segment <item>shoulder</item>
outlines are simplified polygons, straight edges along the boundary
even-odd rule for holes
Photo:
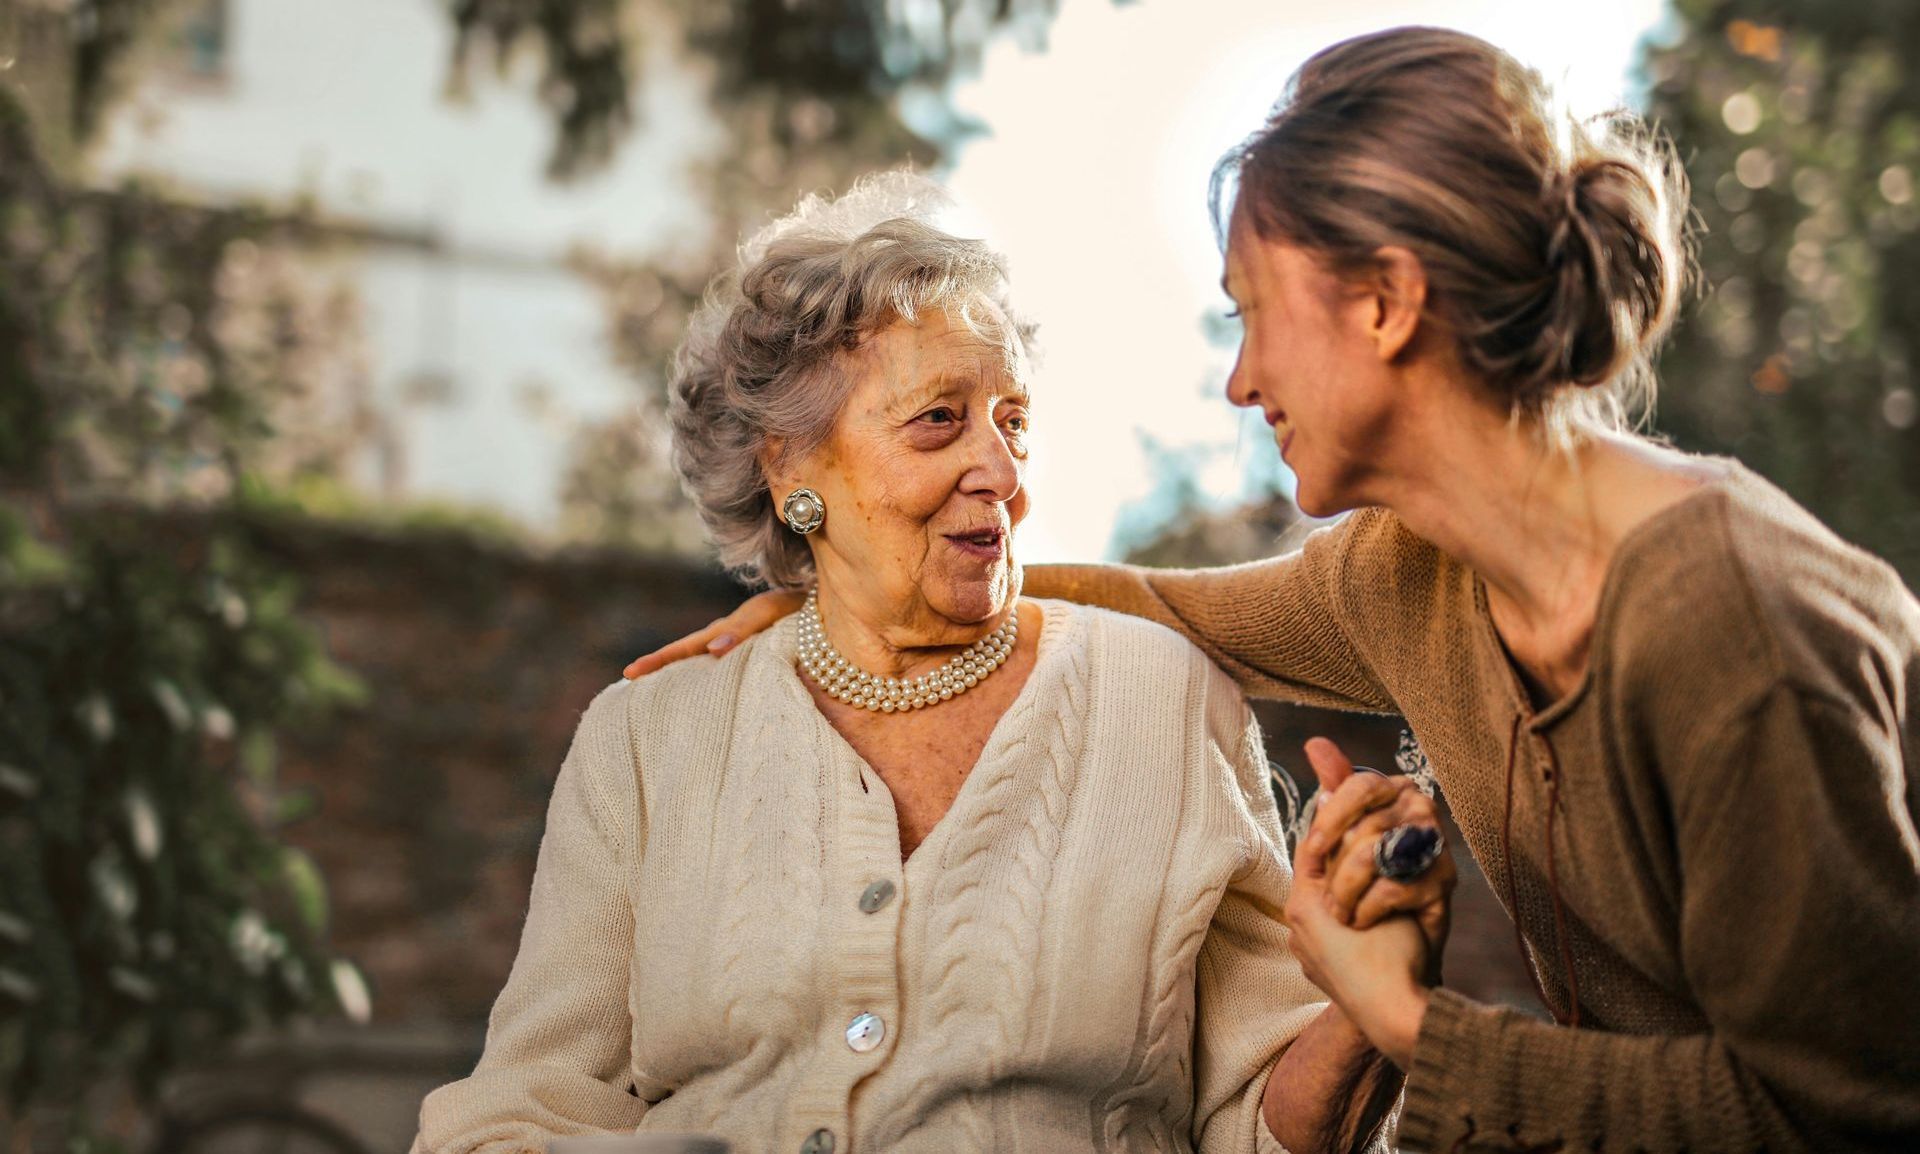
[[[1463,566],[1408,527],[1396,513],[1384,508],[1367,506],[1310,535],[1302,551],[1325,550],[1318,562],[1329,574],[1337,605],[1353,623],[1390,622],[1390,630],[1404,621],[1425,620],[1437,603],[1460,590],[1471,576]]]
[[[1163,724],[1180,716],[1188,724],[1205,729],[1210,738],[1230,751],[1238,748],[1255,722],[1239,686],[1196,646],[1174,630],[1156,622],[1105,609],[1049,600],[1038,602],[1054,628],[1048,630],[1063,645],[1077,647],[1097,706],[1134,724]]]
[[[1634,536],[1617,587],[1609,590],[1610,646],[1623,669],[1651,685],[1688,677],[1706,688],[1724,711],[1743,711],[1782,687],[1802,696],[1846,704],[1874,691],[1862,678],[1909,684],[1920,666],[1920,606],[1888,564],[1839,538],[1779,489],[1736,464],[1729,480],[1669,510]]]
[[[1450,668],[1467,649],[1476,621],[1476,577],[1467,567],[1413,531],[1398,515],[1381,507],[1356,510],[1338,525],[1338,537],[1329,542],[1339,550],[1332,563],[1332,605],[1342,628],[1390,695],[1425,694],[1434,670]]]
[[[1126,685],[1209,683],[1226,677],[1196,645],[1174,630],[1155,621],[1107,609],[1045,599],[1037,602],[1048,620],[1047,634],[1057,644],[1079,650],[1087,661],[1098,665],[1105,672],[1136,670],[1152,677],[1120,678],[1117,684]]]
[[[574,742],[589,742],[598,750],[608,751],[620,744],[626,751],[625,761],[635,770],[643,770],[648,762],[670,752],[676,761],[692,754],[715,734],[724,733],[743,694],[769,688],[763,683],[778,675],[780,657],[773,651],[789,640],[778,625],[732,649],[724,657],[697,657],[680,661],[638,679],[616,681],[599,692],[585,710]]]
[[[777,650],[785,649],[791,665],[792,633],[790,618],[777,623],[766,631],[749,638],[720,657],[698,656],[678,661],[628,683],[626,710],[637,726],[651,719],[700,717],[716,711],[729,709],[749,681],[768,676],[768,667],[779,660]]]

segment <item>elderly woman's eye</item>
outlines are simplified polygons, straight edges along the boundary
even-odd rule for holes
[[[934,424],[941,425],[953,423],[958,420],[958,415],[950,408],[942,406],[922,414],[922,419]]]

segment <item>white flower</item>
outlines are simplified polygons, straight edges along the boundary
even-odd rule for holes
[[[1430,798],[1434,797],[1436,788],[1434,769],[1409,728],[1401,732],[1395,759],[1397,768],[1412,780],[1421,793]]]
[[[97,742],[104,744],[112,738],[115,730],[115,716],[110,705],[103,695],[97,692],[85,698],[76,708],[76,713],[85,727]]]
[[[152,801],[143,790],[134,789],[129,791],[125,798],[125,804],[132,842],[137,856],[143,861],[153,861],[159,854],[163,840],[163,831],[157,810]]]
[[[39,998],[39,985],[30,978],[11,969],[0,968],[0,992],[20,1002],[33,1002]]]
[[[185,731],[191,727],[193,720],[192,710],[177,688],[170,682],[159,678],[152,685],[153,696],[167,717],[170,724],[178,731]]]
[[[274,953],[274,936],[259,913],[248,908],[236,916],[230,929],[229,943],[236,959],[247,972],[256,976],[264,972]]]
[[[364,978],[351,962],[341,959],[333,962],[331,968],[331,979],[336,997],[346,1016],[356,1024],[366,1024],[371,1018],[371,1001],[370,992]]]
[[[19,767],[5,763],[0,763],[0,789],[28,799],[36,796],[39,790],[39,783],[36,778]]]
[[[202,731],[214,739],[222,741],[231,740],[235,731],[235,722],[231,713],[222,706],[214,705],[205,710],[202,716]]]
[[[114,988],[136,1000],[144,1002],[152,1002],[159,991],[152,980],[141,974],[126,967],[116,966],[109,971],[109,982]]]
[[[95,858],[90,866],[89,875],[97,896],[115,920],[124,921],[130,919],[138,905],[138,892],[122,867],[117,854],[110,851]]]

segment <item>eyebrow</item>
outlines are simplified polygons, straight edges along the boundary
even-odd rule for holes
[[[910,383],[900,394],[895,404],[902,409],[915,408],[936,398],[957,391],[969,391],[977,385],[984,374],[964,369],[944,368],[925,380]],[[1025,384],[1007,375],[1008,387],[999,394],[998,400],[1009,401],[1028,406],[1032,405],[1030,391]]]

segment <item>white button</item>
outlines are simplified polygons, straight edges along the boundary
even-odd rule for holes
[[[871,1013],[862,1013],[853,1019],[847,1028],[846,1035],[848,1045],[854,1052],[863,1053],[871,1051],[880,1045],[885,1035],[885,1025],[881,1018]]]
[[[858,908],[863,912],[871,914],[883,908],[891,899],[897,889],[892,881],[883,879],[875,882],[864,890],[858,902]]]
[[[800,1148],[801,1154],[832,1154],[836,1145],[835,1137],[831,1131],[823,1128],[817,1130],[807,1137]]]

